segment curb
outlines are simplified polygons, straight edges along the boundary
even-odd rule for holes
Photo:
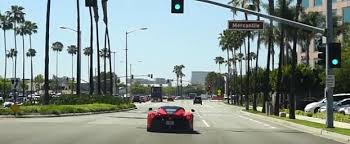
[[[283,120],[277,119],[272,117],[264,116],[257,114],[251,113],[241,110],[240,112],[245,114],[246,115],[257,118],[266,120],[266,121],[274,123],[288,128],[300,131],[311,134],[317,136],[333,140],[343,143],[350,144],[350,136],[340,134],[333,132],[327,131],[327,130],[310,127]]]
[[[123,109],[122,110],[110,111],[93,112],[83,113],[73,113],[61,114],[57,115],[53,114],[43,115],[39,114],[23,115],[19,115],[16,117],[13,115],[0,115],[0,118],[46,118],[57,117],[61,117],[78,116],[92,115],[103,114],[110,113],[123,112],[137,109],[135,106],[135,108]]]

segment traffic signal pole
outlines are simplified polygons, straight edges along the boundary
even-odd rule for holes
[[[243,8],[235,7],[225,4],[208,0],[195,0],[197,1],[214,5],[225,8],[227,8],[234,11],[238,11],[253,15],[262,17],[271,20],[275,21],[294,27],[314,32],[319,33],[326,36],[327,38],[326,58],[325,63],[326,61],[326,75],[327,79],[326,83],[331,82],[328,78],[329,76],[333,76],[334,79],[334,73],[329,63],[329,45],[332,43],[333,39],[333,33],[332,4],[332,0],[327,0],[327,32],[325,29],[312,26],[308,25],[298,22],[278,17],[261,13]],[[329,85],[326,84],[325,91],[324,89],[324,94],[327,100],[327,110],[326,127],[329,128],[333,128],[333,86]]]
[[[333,41],[333,27],[332,8],[332,0],[327,0],[327,13],[326,17],[327,27],[327,31],[326,35],[327,37],[326,56],[326,78],[327,76],[326,82],[326,86],[324,92],[324,96],[326,97],[327,103],[326,102],[327,107],[326,126],[328,128],[334,128],[333,119],[333,86],[332,88],[329,84],[328,86],[329,81],[328,76],[334,75],[333,69],[330,66],[329,59],[330,49],[329,47],[330,45]]]

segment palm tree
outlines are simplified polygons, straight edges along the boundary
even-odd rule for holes
[[[258,96],[257,87],[258,83],[257,79],[258,71],[259,65],[258,67],[259,55],[261,41],[260,39],[261,33],[259,30],[257,33],[257,41],[256,56],[255,73],[254,87],[253,102],[253,110],[256,111],[257,111],[257,94]],[[260,0],[256,0],[253,2],[256,8],[256,11],[259,12],[260,12]],[[258,22],[260,20],[260,16],[258,16],[257,18]]]
[[[60,42],[56,42],[54,43],[53,43],[51,47],[54,52],[56,52],[56,78],[58,78],[58,55],[63,49],[64,45]],[[58,85],[56,85],[56,92],[57,94],[58,86]],[[56,83],[58,84],[58,79],[56,79]]]
[[[90,64],[89,60],[92,55],[92,51],[91,47],[87,47],[83,49],[83,54],[88,57],[88,72],[90,69]],[[91,74],[92,75],[90,72],[89,74],[89,78]]]
[[[173,71],[176,75],[177,81],[177,90],[176,91],[178,96],[179,94],[179,87],[178,82],[179,84],[179,80],[181,77],[181,81],[182,83],[182,78],[184,75],[182,71],[183,67],[184,68],[186,67],[183,65],[175,65]]]
[[[109,55],[109,52],[107,48],[103,48],[105,49],[100,50],[100,58],[101,56],[104,60],[104,86],[103,90],[104,94],[107,94],[107,77],[106,62],[106,58],[109,57],[110,53]]]
[[[78,54],[77,53],[77,47],[75,45],[72,45],[68,46],[67,52],[72,56],[72,79],[74,82],[74,73],[73,75],[74,69],[74,55]],[[72,86],[72,90],[71,88],[72,92],[71,91],[72,95],[74,90]],[[73,85],[73,83],[71,84]]]
[[[7,56],[7,57],[12,59],[12,68],[13,68],[12,72],[12,76],[14,76],[15,75],[14,70],[15,72],[14,59],[15,57],[16,59],[18,52],[18,51],[13,48],[11,50],[10,48],[10,52],[9,50],[6,56]]]
[[[12,6],[11,7],[11,11],[6,11],[6,13],[9,17],[10,21],[13,23],[14,27],[14,35],[15,49],[17,52],[17,24],[19,23],[23,23],[25,21],[24,17],[25,13],[23,13],[24,8],[20,6],[14,5]],[[17,78],[16,73],[17,75],[16,69],[17,71],[17,55],[15,58],[14,71],[15,69],[14,75],[15,80]],[[17,95],[15,93],[14,99],[16,103],[17,100]]]
[[[99,26],[98,24],[99,18],[98,11],[98,7],[97,4],[94,8],[94,16],[95,20],[96,34],[97,51],[97,86],[98,84],[97,88],[97,92],[99,96],[101,93],[101,84],[100,69],[100,58],[99,53],[100,49],[99,44],[99,28],[98,30]]]
[[[8,15],[2,15],[0,12],[0,27],[3,31],[4,45],[4,50],[6,56],[7,55],[7,52],[8,54],[7,49],[6,32],[8,30],[12,29],[13,27],[13,25],[10,20]],[[4,63],[5,61],[4,67],[5,65],[4,72],[4,83],[6,82],[7,76],[7,56],[6,57],[5,55],[5,60]],[[7,92],[6,91],[5,85],[4,85],[3,89],[3,93],[5,96]]]
[[[23,65],[22,71],[23,73],[22,74],[23,78],[22,79],[24,83],[25,79],[25,45],[24,36],[28,34],[29,34],[28,24],[31,22],[26,21],[20,25],[17,29],[17,35],[18,33],[21,37],[22,35],[22,53],[23,53],[22,57],[23,55],[22,60],[22,67]],[[25,89],[23,86],[22,89],[23,97],[25,94]]]
[[[30,57],[31,63],[31,83],[30,81],[31,88],[31,92],[30,103],[32,103],[33,88],[33,62],[32,58],[36,56],[36,50],[32,48],[28,49],[28,52],[26,53],[27,57]]]
[[[90,81],[89,79],[90,83],[90,89],[89,94],[92,95],[94,91],[94,87],[93,74],[93,55],[92,57],[93,53],[93,18],[92,7],[89,7],[90,21],[90,47],[91,51],[90,62]]]
[[[219,71],[221,74],[221,67],[220,69],[222,63],[223,65],[224,62],[224,58],[220,56],[219,56],[214,59],[216,64],[220,65],[219,66]]]
[[[104,16],[103,20],[105,24],[106,29],[105,32],[105,36],[106,34],[105,40],[107,37],[108,41],[108,48],[109,58],[108,56],[109,62],[109,64],[110,78],[112,82],[113,78],[112,68],[111,51],[111,49],[109,33],[108,22],[108,12],[107,8],[108,4],[107,5],[107,0],[102,0],[102,5]],[[111,95],[113,94],[113,83],[111,82],[110,85],[110,87],[109,87]],[[106,45],[105,43],[105,47],[106,49]]]
[[[271,56],[271,52],[273,48],[273,40],[271,36],[273,35],[273,22],[274,21],[270,20],[270,27],[269,25],[268,33],[270,36],[267,41],[268,41],[268,45],[267,60],[267,64],[265,72],[265,77],[264,82],[265,82],[264,86],[263,103],[264,103],[263,105],[262,112],[265,113],[266,109],[265,101],[266,102],[267,102],[269,97],[270,87],[270,66]],[[268,6],[268,10],[267,10],[270,15],[274,15],[274,0],[269,0]]]
[[[81,80],[81,37],[80,20],[80,4],[79,0],[76,0],[77,12],[77,29],[78,33],[77,38],[77,84],[76,89],[77,89],[76,91],[77,95],[80,95],[80,90],[81,84],[80,86]]]
[[[222,50],[227,52],[227,60],[231,59],[230,58],[229,53],[231,50],[232,52],[234,47],[233,44],[234,40],[235,42],[234,35],[233,31],[228,30],[224,30],[221,34],[220,32],[219,40],[219,44]],[[225,92],[228,97],[230,94],[229,84],[230,78],[230,68],[231,64],[230,63],[226,63],[228,64],[228,70],[227,81],[226,85],[227,89],[226,89],[227,91]],[[228,101],[229,104],[229,99],[227,99]]]
[[[50,35],[49,37],[50,29],[50,20],[51,4],[51,0],[47,0],[46,20],[46,25],[45,42],[45,70],[44,87],[45,91],[44,100],[44,105],[48,105],[49,103],[49,48],[49,41]]]

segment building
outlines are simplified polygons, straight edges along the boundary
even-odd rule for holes
[[[192,71],[191,84],[198,84],[203,85],[205,84],[205,80],[209,72],[203,71]]]
[[[167,84],[167,80],[164,78],[155,78],[155,84]]]
[[[348,0],[333,0],[333,9],[332,11],[333,15],[337,15],[337,16],[341,17],[340,22],[338,23],[343,23],[350,22],[350,1]],[[304,7],[306,12],[319,12],[324,15],[326,15],[326,4],[327,0],[303,0],[302,2],[302,6]],[[318,56],[318,52],[315,48],[315,42],[313,39],[310,43],[309,48],[309,63],[311,67],[315,67],[315,63],[317,62]],[[307,55],[305,50],[301,48],[298,48],[298,63],[306,63],[306,61]]]

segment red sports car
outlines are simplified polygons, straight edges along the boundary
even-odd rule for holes
[[[149,108],[150,111],[148,112],[147,121],[147,131],[163,131],[161,130],[170,131],[193,131],[193,114],[194,110],[192,109],[191,108],[191,112],[186,112],[184,108],[183,107],[175,106],[163,106],[153,111],[152,108]]]

